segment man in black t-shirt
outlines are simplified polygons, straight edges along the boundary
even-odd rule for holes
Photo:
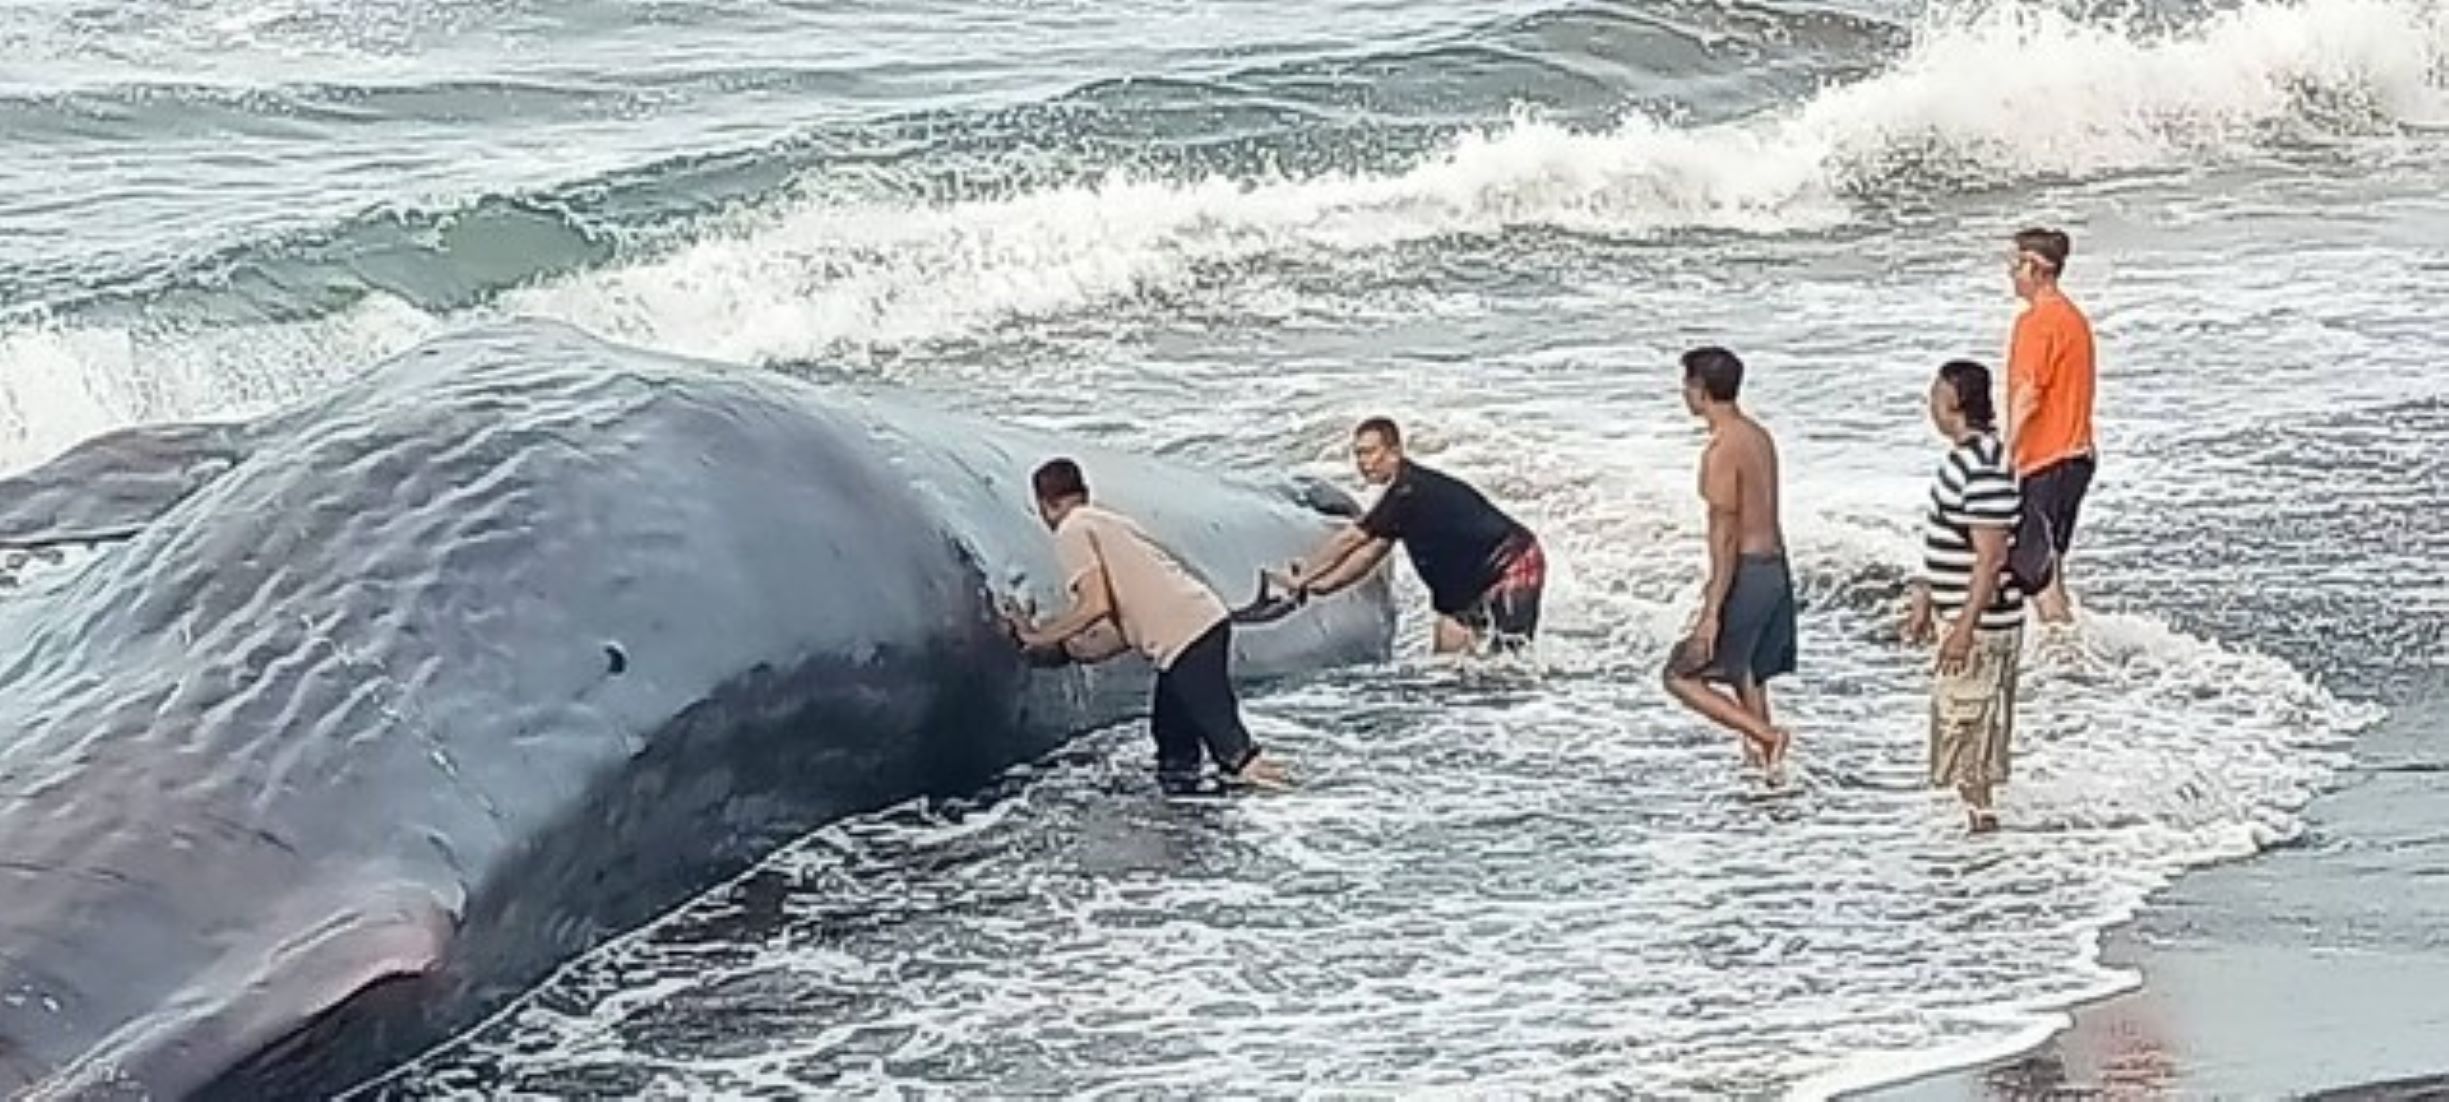
[[[1353,455],[1362,478],[1385,488],[1379,500],[1356,524],[1340,531],[1278,581],[1299,596],[1328,595],[1367,576],[1400,540],[1429,595],[1437,617],[1433,642],[1436,653],[1458,652],[1484,639],[1492,649],[1516,650],[1535,636],[1545,572],[1544,556],[1535,536],[1466,483],[1404,457],[1399,429],[1392,420],[1378,416],[1362,422],[1354,432]]]

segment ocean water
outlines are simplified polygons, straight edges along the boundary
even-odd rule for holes
[[[1247,701],[1254,727],[1309,779],[1301,794],[1194,807],[1155,799],[1140,727],[1101,731],[965,800],[903,806],[840,824],[559,974],[522,1003],[380,1085],[385,1097],[850,1093],[1812,1096],[2034,1044],[2072,1001],[2134,982],[2095,961],[2099,934],[2185,870],[2285,841],[2400,679],[2446,666],[2449,380],[2436,355],[2449,271],[2449,10],[2435,0],[2161,4],[1114,2],[144,2],[110,6],[30,0],[0,14],[0,469],[18,469],[107,426],[265,409],[452,326],[521,313],[754,369],[893,380],[955,405],[1248,472],[1295,468],[1344,479],[1343,432],[1370,412],[1402,418],[1425,460],[1473,479],[1545,537],[1552,563],[1548,629],[1530,668],[1454,668],[1426,658],[1414,582],[1398,663],[1276,687]],[[1947,799],[1920,789],[1922,659],[1889,638],[1924,480],[1939,451],[1920,409],[1930,371],[1960,354],[1997,362],[2011,318],[2003,238],[2031,221],[2068,226],[2077,243],[2067,282],[2101,335],[2103,463],[2074,572],[2086,625],[2033,653],[2004,834],[1968,843]],[[1799,792],[1766,799],[1741,780],[1734,744],[1665,701],[1654,671],[1690,614],[1704,562],[1676,353],[1723,342],[1753,365],[1746,397],[1786,449],[1789,536],[1805,590],[1803,669],[1777,701],[1798,736]]]

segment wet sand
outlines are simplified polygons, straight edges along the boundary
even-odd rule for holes
[[[2358,742],[2355,766],[2309,809],[2310,829],[2293,843],[2250,859],[2190,875],[2164,891],[2104,945],[2105,964],[2142,973],[2141,988],[2073,1010],[2073,1024],[2037,1051],[1975,1069],[1946,1073],[1851,1097],[1896,1100],[2140,1097],[2449,1099],[2449,686],[2421,689]]]

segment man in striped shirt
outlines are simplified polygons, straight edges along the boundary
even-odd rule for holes
[[[1973,833],[1997,829],[1990,792],[2008,778],[2014,703],[2025,601],[2006,565],[2021,513],[2017,481],[1997,431],[1990,372],[1977,362],[1953,361],[1942,366],[1928,396],[1933,424],[1952,445],[1934,475],[1924,526],[1924,565],[1904,627],[1907,638],[1921,644],[1940,637],[1932,694],[1930,740],[1930,784],[1955,788],[1965,803]]]

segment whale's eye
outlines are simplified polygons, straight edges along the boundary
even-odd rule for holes
[[[603,648],[607,663],[607,672],[611,675],[619,675],[625,672],[629,664],[629,659],[624,649],[617,643],[607,642]]]

